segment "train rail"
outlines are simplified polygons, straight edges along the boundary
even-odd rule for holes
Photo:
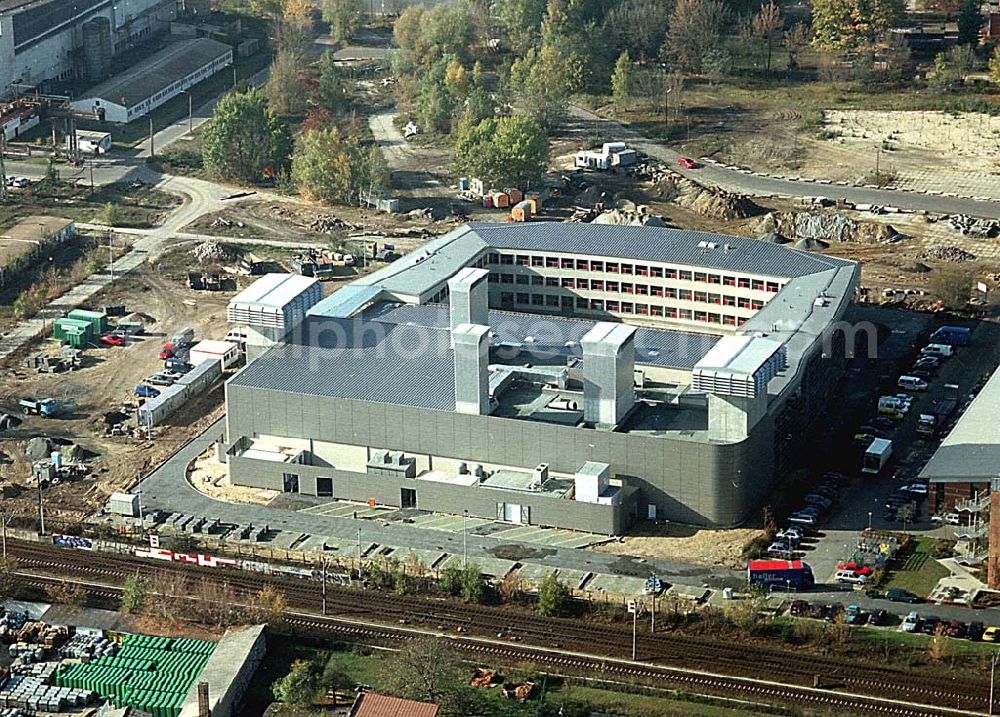
[[[664,670],[691,669],[714,680],[725,679],[723,672],[766,683],[768,690],[809,690],[817,675],[838,690],[819,690],[815,696],[848,694],[859,699],[884,700],[924,712],[861,711],[865,714],[940,714],[942,709],[968,713],[986,710],[988,684],[983,680],[910,672],[887,666],[841,660],[757,645],[743,645],[671,633],[639,634],[636,649],[642,664],[628,661],[629,670],[646,670],[646,675],[664,681]],[[501,648],[526,656],[532,650],[546,651],[548,664],[558,666],[557,654],[586,656],[589,671],[602,661],[621,661],[631,656],[631,632],[621,627],[541,617],[504,608],[466,605],[429,598],[365,592],[361,601],[357,589],[327,586],[327,614],[336,615],[338,630],[345,631],[345,620],[352,624],[394,623],[474,642],[483,651],[482,636],[490,636],[489,649],[499,656]],[[270,584],[284,593],[290,609],[314,616],[294,618],[331,626],[333,618],[314,617],[321,611],[322,599],[318,584],[293,578],[138,559],[132,556],[69,550],[49,545],[8,541],[8,551],[32,580],[45,580],[43,573],[80,578],[85,584],[96,579],[118,583],[137,573],[150,577],[170,575],[226,583],[236,596],[251,596]],[[382,627],[381,639],[394,639],[401,628]],[[730,684],[729,691],[743,692]]]

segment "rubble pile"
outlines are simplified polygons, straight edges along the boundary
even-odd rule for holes
[[[977,236],[990,238],[994,238],[1000,235],[1000,222],[993,220],[983,219],[962,215],[952,215],[949,219],[949,225],[954,229],[967,236]]]
[[[24,453],[27,458],[33,461],[46,459],[50,458],[53,448],[53,444],[48,438],[42,437],[36,437],[27,441],[24,448]]]
[[[775,234],[781,237],[789,237],[797,241],[806,240],[806,248],[822,248],[831,243],[856,243],[867,244],[890,243],[902,237],[895,228],[887,224],[875,222],[864,222],[839,214],[803,211],[804,212],[768,212],[757,223],[753,231],[759,235],[768,235]]]
[[[211,222],[210,226],[217,229],[224,228],[234,228],[232,227],[244,228],[244,222],[236,220],[230,220],[223,217],[218,217]]]
[[[941,261],[952,262],[956,262],[975,261],[977,256],[958,247],[957,246],[940,246],[934,247],[925,253],[923,257]]]
[[[310,222],[307,226],[310,230],[321,233],[330,233],[339,230],[355,230],[359,228],[355,225],[344,221],[333,215],[325,214],[317,217]]]
[[[744,219],[760,213],[763,209],[747,196],[707,187],[685,178],[664,173],[653,185],[650,189],[652,195],[664,201],[669,201],[708,217],[724,220]]]
[[[662,227],[666,225],[660,217],[635,210],[631,211],[624,209],[615,208],[599,214],[591,220],[592,223],[612,225],[641,226],[651,226]]]
[[[220,262],[235,260],[235,255],[231,248],[224,244],[212,241],[206,241],[196,246],[191,252],[199,262]]]

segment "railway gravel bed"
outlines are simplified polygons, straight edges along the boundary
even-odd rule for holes
[[[987,703],[988,683],[984,680],[910,672],[889,666],[841,660],[757,645],[744,645],[669,633],[645,634],[637,638],[637,657],[645,663],[704,670],[781,683],[789,689],[812,686],[818,675],[825,684],[854,694],[953,709],[984,711]],[[437,599],[366,592],[360,601],[358,589],[327,586],[327,614],[341,618],[415,626],[458,637],[487,636],[495,642],[501,639],[513,651],[537,649],[584,655],[591,660],[603,658],[621,660],[631,656],[631,632],[626,628],[538,616],[496,607],[465,605]],[[252,595],[268,584],[283,590],[291,609],[318,614],[322,604],[320,585],[302,580],[135,558],[131,556],[75,551],[40,544],[8,541],[8,553],[17,558],[21,570],[37,577],[42,573],[92,580],[120,582],[137,573],[147,575],[180,574],[190,578],[207,578],[228,584],[237,594]],[[651,665],[646,668],[659,675],[665,667]],[[874,714],[898,714],[893,712],[868,712]]]

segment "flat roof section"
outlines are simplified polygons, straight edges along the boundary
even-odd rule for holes
[[[919,474],[933,483],[950,483],[987,482],[1000,476],[1000,368],[998,368],[935,452]]]
[[[28,217],[22,220],[8,229],[0,230],[0,268],[4,267],[26,254],[30,253],[46,241],[50,236],[63,230],[74,223],[72,220],[45,215]]]
[[[228,711],[232,711],[239,696],[233,693],[246,689],[246,684],[239,684],[242,678],[247,681],[264,655],[259,645],[264,638],[265,625],[256,625],[247,627],[229,628],[215,646],[207,662],[186,696],[181,708],[180,717],[195,717],[199,714],[198,703],[197,682],[208,682],[210,713],[219,717],[228,717],[228,714],[220,714],[219,706],[225,700],[229,700]],[[249,662],[249,675],[245,668]]]
[[[125,72],[118,75],[83,92],[77,101],[89,98],[96,98],[126,107],[134,106],[166,89],[175,83],[231,51],[230,46],[209,38],[196,38],[173,43]]]

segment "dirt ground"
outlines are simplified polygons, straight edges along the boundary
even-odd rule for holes
[[[264,490],[239,486],[235,486],[231,483],[226,466],[217,460],[213,446],[195,459],[193,470],[189,474],[190,483],[197,490],[212,498],[234,503],[252,503],[266,505],[278,495],[278,491]]]
[[[745,562],[741,557],[743,546],[760,533],[759,529],[742,528],[727,530],[694,530],[678,526],[658,525],[651,529],[644,529],[643,534],[624,537],[620,540],[595,546],[589,549],[605,553],[639,556],[730,568],[740,568],[745,566]]]
[[[23,451],[25,441],[36,436],[46,436],[60,443],[76,443],[96,457],[87,462],[92,472],[82,483],[62,484],[46,490],[46,513],[49,518],[74,520],[102,505],[111,492],[122,489],[135,479],[137,472],[157,465],[186,441],[221,415],[223,394],[221,384],[174,415],[163,427],[154,428],[152,441],[141,441],[130,437],[105,437],[105,413],[124,410],[134,424],[135,401],[130,392],[143,378],[163,368],[157,356],[160,347],[174,331],[189,325],[195,329],[196,338],[222,338],[228,329],[225,314],[226,305],[233,292],[196,292],[177,282],[170,281],[146,266],[99,295],[94,302],[124,301],[128,312],[137,312],[149,318],[146,333],[127,347],[93,347],[86,350],[82,367],[75,371],[61,374],[35,374],[13,358],[6,363],[0,382],[0,410],[17,414],[17,402],[21,397],[55,398],[66,410],[55,418],[27,417],[16,428],[0,433],[0,485],[4,490],[4,507],[25,515],[37,514],[36,496],[33,491],[23,492],[30,482],[30,463]],[[57,343],[49,337],[17,353],[19,357],[38,350],[56,352]]]

